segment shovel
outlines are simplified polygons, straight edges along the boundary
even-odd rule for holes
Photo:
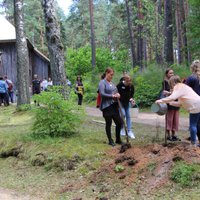
[[[122,120],[126,135],[126,143],[122,144],[121,146],[120,153],[126,152],[125,151],[129,148],[131,148],[131,145],[129,141],[128,132],[124,117],[122,110],[122,107],[120,102],[119,99],[117,99],[119,108],[120,114]]]

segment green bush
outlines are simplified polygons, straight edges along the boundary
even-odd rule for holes
[[[165,69],[159,66],[155,65],[150,65],[150,66],[141,72],[137,71],[138,68],[134,69],[132,75],[135,87],[135,97],[137,104],[138,104],[142,107],[147,107],[153,104],[158,97],[162,87],[162,82],[164,78]],[[174,71],[175,74],[180,76],[181,79],[189,76],[191,72],[190,73],[189,67],[185,66],[176,65],[172,65],[171,67]]]
[[[78,126],[83,118],[84,113],[82,107],[77,105],[72,101],[71,100],[70,96],[66,101],[60,93],[58,88],[53,87],[53,89],[52,90],[47,92],[43,92],[39,95],[34,95],[33,99],[39,102],[40,106],[36,107],[34,110],[36,114],[36,118],[34,122],[32,130],[33,130],[33,135],[36,137],[43,137],[47,136],[56,137],[62,136],[65,137],[70,135],[73,133],[75,133]]]
[[[161,89],[162,82],[163,78],[163,70],[155,66],[150,66],[141,73],[142,72],[137,72],[132,76],[136,77],[132,80],[134,80],[135,90],[135,98],[138,105],[142,107],[150,106],[157,98]]]
[[[196,164],[188,164],[182,161],[178,162],[177,162],[171,173],[171,174],[170,178],[175,182],[179,184],[184,187],[192,186],[197,185],[200,183],[200,166]]]

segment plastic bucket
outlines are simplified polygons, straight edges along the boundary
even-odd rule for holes
[[[151,107],[151,111],[159,115],[165,115],[166,114],[168,109],[167,104],[163,103],[161,104],[153,103]]]
[[[130,103],[130,112],[131,118],[137,118],[139,114],[139,108],[137,104],[136,105],[132,107]]]

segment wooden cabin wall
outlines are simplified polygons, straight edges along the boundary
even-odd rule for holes
[[[46,78],[48,79],[49,74],[48,67],[49,69],[48,64],[49,66],[48,62],[41,58],[38,54],[34,53],[32,53],[32,77],[33,79],[33,75],[36,74],[38,75],[38,79],[40,80],[44,80],[42,79]]]
[[[7,75],[8,79],[10,79],[12,81],[14,85],[14,89],[16,89],[17,83],[17,58],[16,53],[15,42],[7,42],[5,43],[0,43],[0,52],[4,52],[3,53],[0,57],[0,76],[2,76]],[[38,74],[38,77],[41,81],[45,76],[47,79],[50,75],[50,65],[48,61],[44,59],[42,59],[44,58],[32,49],[34,48],[29,48],[28,52],[29,54],[29,76],[30,84],[32,83],[33,77],[34,74]]]
[[[17,60],[16,53],[15,43],[0,43],[0,51],[4,53],[1,55],[0,70],[0,75],[2,76],[7,75],[8,79],[9,79],[13,82],[14,86],[15,87],[16,87],[17,79],[17,71],[16,64]]]

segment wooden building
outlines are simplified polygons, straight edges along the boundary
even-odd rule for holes
[[[13,81],[15,87],[17,84],[17,61],[16,48],[15,43],[16,45],[16,40],[15,27],[2,16],[0,16],[0,28],[1,26],[0,35],[0,76],[8,75],[7,76],[9,80]],[[38,78],[41,80],[45,77],[47,78],[51,76],[50,67],[50,63],[49,59],[35,48],[27,38],[27,43],[29,58],[29,73],[30,85],[34,74],[38,74]]]

